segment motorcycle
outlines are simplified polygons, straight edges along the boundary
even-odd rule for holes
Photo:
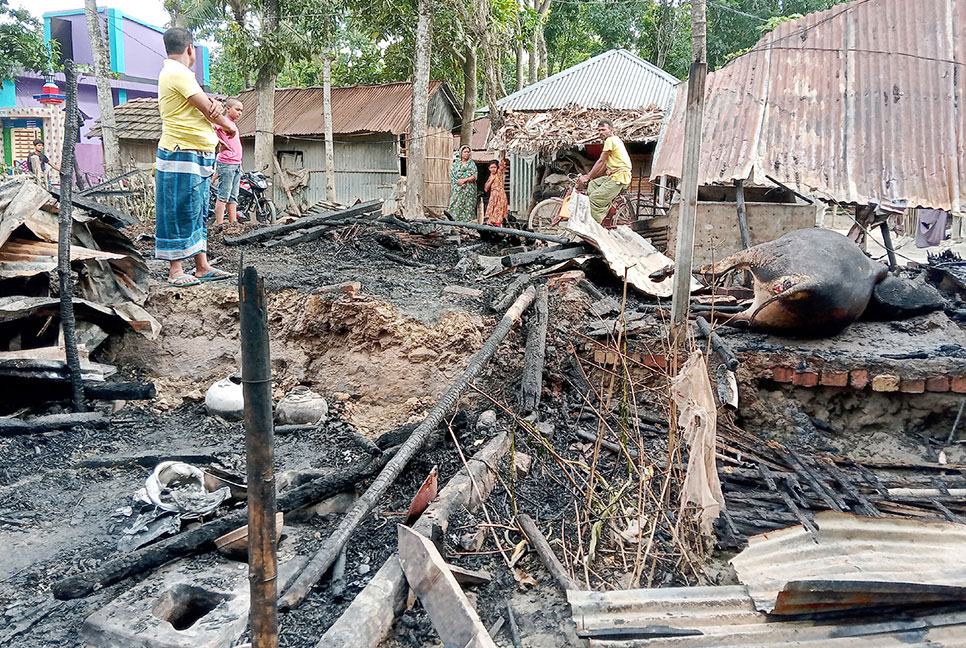
[[[238,200],[236,210],[240,219],[255,220],[262,223],[274,223],[277,217],[277,210],[274,204],[266,195],[270,184],[269,180],[263,173],[256,171],[249,171],[242,174],[239,186]],[[209,209],[209,219],[214,217],[215,203],[217,199],[217,183],[211,183]]]

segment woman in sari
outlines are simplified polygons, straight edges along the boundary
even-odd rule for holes
[[[470,159],[471,151],[470,146],[464,146],[460,148],[459,158],[453,164],[450,170],[451,196],[448,211],[453,218],[460,221],[471,221],[476,219],[477,193],[476,180],[478,171],[475,163]]]
[[[507,167],[507,162],[505,159],[499,163],[495,162],[490,163],[489,168],[490,174],[484,189],[489,192],[489,199],[486,211],[486,219],[489,225],[501,226],[508,215],[508,203],[504,185],[504,177]]]

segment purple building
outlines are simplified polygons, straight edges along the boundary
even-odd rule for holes
[[[136,98],[157,97],[157,77],[165,57],[162,36],[164,29],[142,22],[115,9],[101,8],[98,15],[106,27],[112,72],[117,77],[112,79],[114,105]],[[43,73],[25,71],[12,80],[5,80],[0,91],[0,119],[3,129],[3,162],[8,166],[24,159],[34,138],[41,137],[47,144],[48,157],[59,163],[63,134],[55,131],[62,128],[63,118],[55,113],[64,109],[43,105],[33,97],[41,93],[45,81]],[[87,134],[100,115],[97,103],[95,79],[93,73],[93,56],[84,9],[44,13],[45,40],[57,40],[60,46],[60,62],[72,58],[79,66],[88,66],[90,70],[79,77],[78,101],[82,119],[81,139],[76,148],[78,164],[82,172],[99,178],[103,172],[103,152],[100,138],[88,138]],[[206,90],[209,82],[208,49],[198,45],[198,58],[194,69],[199,82]],[[59,72],[54,78],[63,93],[65,76]]]

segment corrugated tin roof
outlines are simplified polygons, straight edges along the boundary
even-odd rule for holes
[[[751,537],[747,548],[731,560],[741,582],[745,583],[759,610],[779,614],[799,614],[803,606],[817,612],[809,594],[800,588],[787,592],[783,591],[788,583],[799,581],[822,581],[813,588],[831,592],[835,586],[831,581],[861,584],[847,589],[857,591],[863,582],[902,584],[906,594],[915,595],[918,586],[949,586],[960,588],[966,586],[966,568],[961,559],[966,542],[966,525],[944,522],[926,522],[910,519],[870,518],[828,511],[814,516],[818,531],[808,532],[801,525]],[[870,606],[876,602],[876,596],[895,597],[888,588],[881,593],[851,596],[845,591],[822,610]],[[943,597],[942,588],[918,587],[924,596]]]
[[[15,238],[10,238],[0,249],[0,278],[8,278],[22,276],[29,276],[52,271],[57,268],[58,248],[58,243],[52,243]],[[70,255],[71,261],[91,259],[108,260],[124,259],[124,255],[92,249],[73,244],[70,248]]]
[[[676,77],[624,49],[615,49],[601,54],[531,85],[498,101],[497,106],[503,110],[540,111],[565,108],[572,105],[588,108],[641,109],[653,104],[663,110],[668,110],[674,101],[675,87],[679,82]]]
[[[382,133],[402,134],[408,131],[411,119],[412,85],[409,81],[376,85],[358,85],[346,87],[334,87],[331,91],[333,133],[343,134]],[[323,103],[323,89],[319,87],[302,88],[281,88],[275,90],[275,135],[280,136],[322,136],[324,132],[322,109]],[[242,137],[254,137],[256,95],[254,90],[245,90],[238,97],[248,108],[237,122]],[[452,94],[442,81],[431,81],[429,92],[430,98],[443,88],[447,101],[453,105]]]
[[[966,103],[966,44],[966,0],[857,0],[781,24],[749,52],[708,76],[699,177],[701,185],[744,179],[760,185],[770,184],[766,175],[800,191],[841,202],[863,204],[906,200],[909,205],[961,211],[966,201],[966,137],[963,108]],[[652,169],[653,175],[681,176],[686,86],[682,84]]]
[[[132,99],[115,107],[115,119],[118,130],[118,139],[128,139],[156,141],[160,139],[162,123],[156,96]],[[88,137],[100,137],[100,118],[88,133]]]
[[[940,613],[918,616],[891,611],[879,617],[868,616],[837,621],[772,621],[767,615],[755,611],[751,598],[743,586],[683,587],[601,592],[567,591],[578,635],[590,639],[591,648],[768,648],[808,646],[818,648],[966,648],[966,612]]]

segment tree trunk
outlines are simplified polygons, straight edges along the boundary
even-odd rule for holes
[[[326,201],[336,202],[335,168],[334,159],[334,145],[331,104],[331,70],[332,54],[330,50],[325,50],[323,57],[323,111],[325,146]]]
[[[547,75],[547,51],[544,33],[544,26],[551,7],[551,0],[534,0],[534,9],[536,9],[539,15],[539,20],[535,28],[532,55],[536,58],[535,62],[531,64],[532,75],[531,82],[544,79]]]
[[[545,40],[542,29],[538,33],[538,37],[537,50],[539,59],[538,62],[538,80],[544,80],[548,75],[548,54]]]
[[[523,60],[525,51],[522,45],[518,43],[515,49],[515,73],[516,77],[515,82],[515,91],[519,91],[523,89],[524,85],[524,67]],[[530,79],[534,78],[532,75]]]
[[[464,91],[462,113],[462,123],[460,133],[460,146],[471,145],[474,118],[478,97],[477,58],[475,48],[471,43],[466,49],[463,67]]]
[[[407,185],[404,212],[408,218],[422,218],[424,214],[423,196],[425,189],[426,161],[426,143],[430,65],[430,53],[432,41],[432,28],[433,0],[418,0],[417,10],[418,14],[416,32],[410,132],[408,146],[407,173]]]
[[[255,141],[254,150],[255,169],[264,173],[271,179],[275,174],[273,161],[274,157],[274,97],[277,75],[276,63],[272,61],[263,62],[257,72],[255,81],[256,97]],[[262,29],[264,34],[274,34],[279,28],[279,0],[268,0],[263,4]]]
[[[97,99],[102,133],[104,178],[116,177],[122,173],[111,83],[110,54],[105,44],[97,11],[95,0],[85,0],[85,11],[89,36],[93,52],[96,79]]]

